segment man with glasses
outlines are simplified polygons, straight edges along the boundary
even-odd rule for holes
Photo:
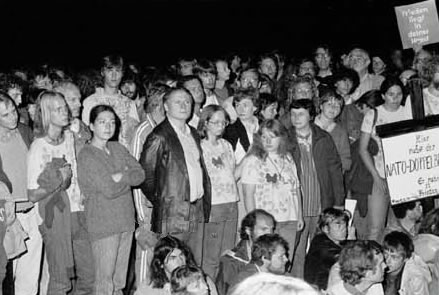
[[[191,117],[193,98],[189,91],[184,88],[172,88],[166,92],[163,98],[164,107],[166,114],[166,119],[156,127],[148,137],[140,157],[140,162],[146,173],[146,180],[141,186],[141,190],[151,203],[153,207],[152,211],[151,230],[163,236],[170,234],[185,242],[191,249],[198,265],[202,264],[202,250],[204,230],[204,223],[209,219],[211,204],[211,191],[210,182],[204,162],[200,144],[200,139],[196,130],[185,122]]]
[[[376,90],[380,88],[381,84],[384,80],[384,77],[377,75],[373,75],[368,72],[368,68],[371,61],[368,53],[363,49],[359,48],[355,48],[349,53],[348,58],[348,67],[354,70],[358,73],[360,81],[359,85],[355,91],[351,96],[352,102],[357,100],[365,93],[370,90]]]

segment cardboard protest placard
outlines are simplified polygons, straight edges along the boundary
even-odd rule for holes
[[[405,49],[414,47],[415,44],[425,45],[439,42],[439,24],[438,15],[435,2],[434,0],[429,0],[409,5],[395,7],[396,16],[403,47]]]
[[[400,135],[382,138],[382,145],[383,149],[386,178],[392,205],[411,201],[428,197],[434,196],[439,194],[439,127],[432,128],[420,131],[416,131]]]

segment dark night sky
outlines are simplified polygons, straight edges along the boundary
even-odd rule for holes
[[[120,53],[126,57],[145,64],[171,63],[176,57],[184,55],[209,56],[226,53],[232,51],[257,53],[266,50],[279,49],[291,56],[298,56],[309,52],[312,47],[319,43],[323,42],[341,50],[357,45],[385,50],[401,46],[393,6],[412,3],[417,1],[377,0],[274,0],[259,1],[237,0],[231,1],[209,0],[166,0],[72,1],[68,0],[48,1],[9,1],[3,0],[1,5],[2,55],[1,66],[34,64],[48,61],[78,67],[91,66],[101,55],[112,52]]]

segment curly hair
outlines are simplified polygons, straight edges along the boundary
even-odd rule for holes
[[[256,132],[254,136],[253,143],[247,155],[248,156],[254,155],[261,160],[265,160],[267,156],[267,152],[264,150],[262,142],[262,134],[264,130],[270,133],[274,134],[275,137],[280,137],[280,144],[278,150],[278,154],[282,156],[286,156],[292,153],[288,139],[288,131],[281,122],[275,119],[270,119],[263,122],[260,126],[257,133]]]
[[[423,75],[421,76],[430,83],[433,81],[433,76],[434,78],[435,73],[439,73],[439,57],[438,55],[434,55],[427,63],[424,69],[423,73],[419,73]]]
[[[366,241],[359,240],[355,241],[352,241],[346,244],[342,250],[339,257],[340,270],[340,274],[343,281],[350,284],[354,286],[360,283],[365,276],[367,271],[371,270],[372,271],[375,269],[377,264],[376,259],[376,255],[382,253],[381,247],[376,242],[372,241]]]
[[[182,294],[188,294],[187,289],[188,285],[192,283],[201,279],[205,280],[205,275],[201,269],[197,267],[188,265],[184,265],[177,268],[172,272],[170,281],[172,294],[177,295]]]
[[[197,267],[196,266],[193,255],[188,246],[181,241],[177,238],[170,235],[167,235],[159,240],[154,249],[153,257],[151,263],[151,272],[150,277],[154,288],[163,288],[164,284],[170,282],[165,272],[164,267],[165,261],[169,254],[175,249],[181,250],[184,255],[186,259],[186,265]]]
[[[254,242],[251,253],[251,262],[252,262],[260,266],[263,264],[263,259],[271,259],[273,254],[276,250],[277,246],[282,246],[285,250],[286,253],[288,253],[289,248],[288,244],[284,238],[277,234],[266,234],[261,236]]]

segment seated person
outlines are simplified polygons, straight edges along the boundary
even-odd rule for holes
[[[413,201],[392,206],[392,209],[396,218],[390,221],[384,231],[384,236],[393,231],[398,231],[403,232],[408,235],[412,239],[416,237],[418,233],[421,220],[423,216],[423,212],[421,203],[418,199],[418,201]]]
[[[254,241],[261,236],[265,234],[273,234],[276,223],[273,216],[264,210],[257,209],[248,213],[244,218],[241,223],[240,241],[235,248],[225,252],[225,253],[220,259],[219,271],[216,280],[216,284],[218,289],[218,293],[222,295],[227,295],[231,282],[238,274],[251,260],[251,251]]]
[[[209,295],[209,290],[205,278],[205,276],[202,270],[196,267],[188,265],[184,265],[177,268],[172,272],[171,277],[171,295]]]
[[[319,221],[319,228],[321,232],[314,237],[312,241],[305,260],[304,278],[310,285],[315,285],[322,290],[326,290],[328,281],[329,272],[331,268],[337,261],[340,253],[342,249],[341,242],[345,241],[348,236],[348,227],[349,215],[344,211],[333,208],[326,208],[320,216]],[[351,234],[355,234],[351,230]]]
[[[429,284],[432,280],[429,268],[423,260],[414,253],[414,247],[412,239],[405,232],[394,231],[385,236],[383,245],[385,260],[388,267],[386,272],[386,276],[383,284],[386,295],[391,294],[429,295]]]
[[[430,294],[434,294],[434,290],[439,290],[439,208],[436,208],[427,213],[422,221],[419,232],[418,236],[413,240],[414,246],[414,252],[422,258],[424,262],[426,262],[430,269],[432,276],[432,281],[429,286]]]
[[[279,295],[317,295],[320,293],[315,290],[308,284],[304,281],[300,279],[287,276],[281,276],[268,273],[260,273],[246,279],[238,284],[231,295],[264,295],[268,294]]]
[[[197,267],[192,253],[187,245],[186,245],[178,239],[170,235],[167,235],[159,240],[155,246],[150,268],[150,279],[141,282],[134,294],[137,295],[171,295],[171,274],[178,267],[187,265],[193,267]],[[208,277],[206,278],[207,285],[211,295],[217,295],[216,287],[212,280]]]
[[[355,294],[378,295],[384,295],[381,283],[384,278],[384,274],[386,266],[381,248],[375,241],[359,241],[347,242],[342,250],[338,262],[332,267],[328,283],[328,287],[327,291],[329,295],[344,295]],[[339,275],[341,279],[334,278]]]
[[[267,234],[258,238],[255,242],[252,248],[252,259],[232,281],[230,286],[230,290],[239,283],[251,276],[258,273],[269,273],[281,275],[285,275],[288,258],[288,244],[282,237],[277,234]]]

